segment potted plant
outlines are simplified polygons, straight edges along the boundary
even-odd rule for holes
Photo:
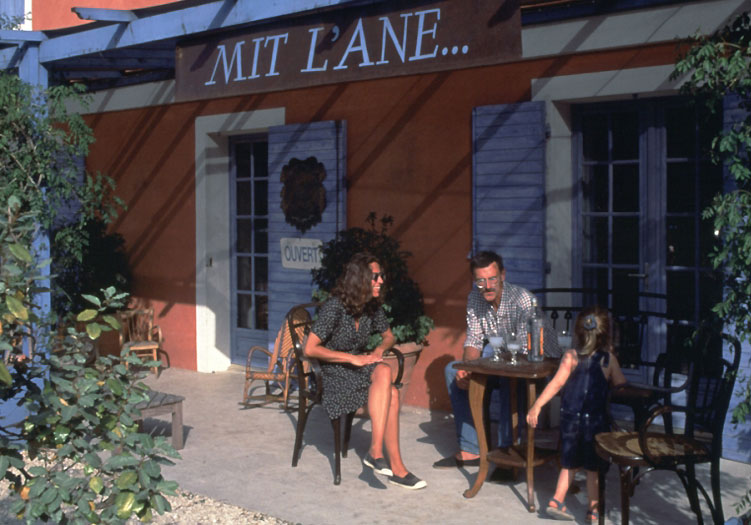
[[[425,314],[422,294],[416,282],[409,276],[407,262],[410,253],[400,249],[400,243],[387,232],[393,221],[393,217],[385,215],[379,220],[372,211],[366,220],[370,228],[352,227],[339,232],[335,239],[323,244],[321,251],[321,268],[312,270],[313,282],[317,286],[312,295],[317,302],[325,300],[341,274],[346,264],[356,253],[367,251],[378,258],[387,277],[385,283],[386,291],[383,306],[395,338],[396,346],[405,356],[402,396],[406,390],[412,370],[426,341],[427,334],[434,328],[434,321]],[[375,348],[380,342],[381,335],[374,335],[369,342],[369,348]]]

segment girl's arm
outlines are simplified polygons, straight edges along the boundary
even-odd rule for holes
[[[558,369],[555,375],[545,388],[540,396],[529,410],[527,417],[527,423],[532,427],[537,427],[539,413],[542,407],[554,397],[561,389],[564,386],[576,364],[576,355],[574,349],[570,349],[565,352]]]
[[[615,354],[611,353],[610,358],[610,363],[606,371],[609,382],[614,386],[619,386],[627,382],[627,381],[620,367],[619,363]]]
[[[382,356],[375,353],[355,355],[343,352],[332,350],[324,347],[321,340],[314,332],[310,332],[304,350],[305,356],[333,363],[343,363],[361,367],[368,364],[382,361]]]

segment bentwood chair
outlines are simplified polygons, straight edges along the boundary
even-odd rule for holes
[[[645,481],[644,476],[656,470],[670,470],[677,474],[685,489],[692,509],[700,525],[703,521],[698,494],[699,490],[707,502],[714,524],[724,524],[720,485],[720,460],[722,452],[723,430],[741,356],[740,343],[735,337],[706,328],[697,331],[688,359],[686,405],[660,404],[655,407],[641,426],[636,431],[617,431],[598,434],[595,439],[596,451],[600,457],[618,466],[620,474],[622,524],[628,524],[630,516],[629,507],[636,485]],[[710,463],[711,496],[696,478],[696,464]],[[665,426],[663,430],[654,425],[656,418],[670,416],[676,413],[686,414],[682,430],[678,424]],[[599,523],[604,525],[605,511],[605,470],[599,473]]]
[[[310,316],[304,308],[293,308],[286,315],[278,332],[272,353],[266,347],[254,346],[249,350],[246,363],[245,380],[242,403],[247,408],[253,406],[259,406],[278,401],[283,403],[284,410],[288,409],[291,381],[295,364],[294,355],[294,340],[300,340],[307,331],[310,320]],[[259,355],[263,355],[267,360],[267,365],[265,369],[259,370],[253,368],[253,362]],[[264,382],[264,394],[253,394],[251,387],[254,382]],[[272,394],[274,385],[281,390]]]
[[[158,376],[159,354],[162,349],[163,338],[160,327],[154,324],[154,312],[153,308],[129,309],[118,313],[121,329],[119,336],[121,349],[138,357],[154,364],[151,368],[154,374]]]
[[[303,337],[298,339],[299,331],[294,330],[290,324],[290,331],[293,335],[295,357],[299,391],[298,419],[296,429],[296,434],[292,460],[292,467],[296,467],[300,456],[305,428],[310,413],[313,407],[320,403],[323,395],[322,373],[319,361],[305,356],[303,350],[312,321],[302,322],[306,327]],[[336,419],[331,419],[334,436],[334,484],[338,486],[341,482],[341,457],[347,458],[352,426],[355,412],[351,412]],[[401,388],[401,382],[404,366],[404,357],[399,350],[393,348],[388,350],[383,354],[392,353],[397,357],[398,366],[393,383],[397,388]],[[315,302],[294,307],[305,311],[316,306]],[[342,444],[342,422],[344,427],[344,439]]]

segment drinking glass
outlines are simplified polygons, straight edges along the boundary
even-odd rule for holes
[[[517,365],[517,355],[521,350],[522,345],[520,340],[515,332],[511,332],[508,337],[507,348],[510,353],[511,358],[509,363],[512,365]]]
[[[493,333],[488,336],[489,343],[493,350],[493,356],[491,357],[491,361],[497,362],[501,360],[501,356],[504,344],[504,339],[502,335],[498,333]]]

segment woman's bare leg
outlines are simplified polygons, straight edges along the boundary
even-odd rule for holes
[[[389,409],[391,402],[391,368],[385,364],[377,364],[371,375],[371,382],[368,399],[368,410],[371,421],[372,431],[370,453],[373,458],[380,458],[384,457],[384,452],[383,447]]]
[[[373,371],[368,403],[368,407],[371,419],[372,431],[370,453],[373,458],[383,457],[384,446],[387,453],[391,469],[395,476],[404,477],[408,472],[402,461],[399,440],[400,435],[399,424],[400,401],[398,390],[392,385],[391,368],[387,365],[377,365]]]

